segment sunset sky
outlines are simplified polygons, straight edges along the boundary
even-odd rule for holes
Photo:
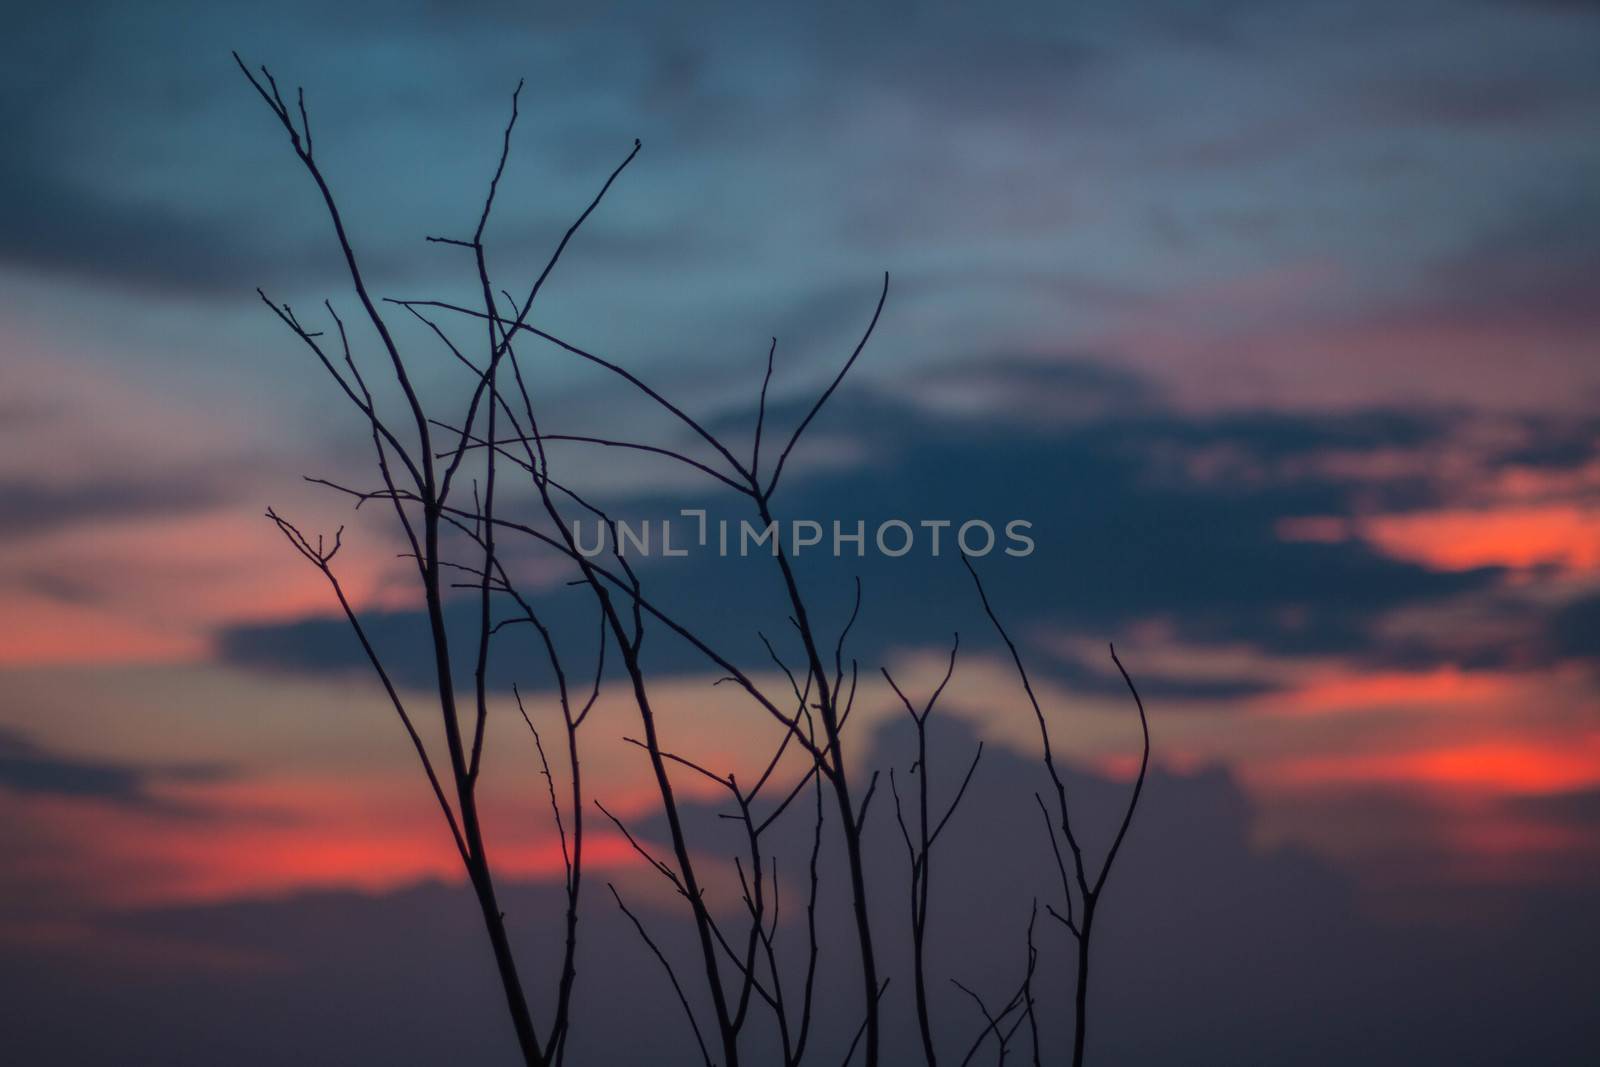
[[[338,905],[377,929],[462,873],[409,746],[320,578],[262,515],[269,504],[313,532],[348,524],[338,573],[412,692],[428,688],[415,578],[394,529],[301,475],[372,485],[366,425],[254,290],[325,324],[324,297],[352,321],[358,312],[316,191],[229,51],[304,89],[318,153],[380,295],[475,300],[469,257],[423,237],[471,233],[519,77],[522,113],[486,241],[504,284],[520,291],[636,137],[644,146],[562,260],[532,315],[540,327],[617,360],[733,439],[747,441],[771,337],[778,347],[768,418],[790,429],[849,354],[890,272],[889,302],[860,364],[796,453],[780,511],[815,520],[1028,519],[1037,551],[979,565],[1033,669],[1062,748],[1087,780],[1128,781],[1138,728],[1105,647],[1111,640],[1147,695],[1162,787],[1149,800],[1153,856],[1183,810],[1236,845],[1235,863],[1200,876],[1294,929],[1283,870],[1348,903],[1352,943],[1433,936],[1403,952],[1430,998],[1407,1036],[1461,1034],[1463,1005],[1516,990],[1501,1036],[1550,1063],[1593,1041],[1594,968],[1564,969],[1600,944],[1600,386],[1600,10],[1560,2],[887,5],[290,3],[91,4],[11,10],[0,50],[0,971],[24,1049],[59,1047],[63,998],[102,1006],[107,1025],[72,1036],[73,1062],[119,1062],[116,1048],[160,1048],[162,1063],[216,1063],[234,1017],[154,1038],[134,1020],[246,972],[274,1028],[310,1024],[288,990],[307,957],[273,954],[272,923],[313,944]],[[852,654],[921,691],[936,683],[953,631],[963,652],[944,705],[956,728],[1020,762],[1038,743],[1031,712],[956,558],[812,560],[805,572],[830,628],[842,624],[858,574],[867,604]],[[548,697],[548,675],[509,652],[501,664],[486,803],[504,876],[541,893],[562,868],[536,765],[508,686]],[[700,660],[663,648],[657,689],[671,743],[722,767],[759,765],[772,730]],[[737,564],[699,556],[640,564],[652,587],[770,676],[754,631],[784,633],[784,609]],[[553,348],[529,353],[561,430],[696,446],[612,380]],[[733,514],[715,483],[646,459],[563,451],[570,475],[626,515]],[[654,804],[625,687],[606,687],[584,767],[594,795],[645,824]],[[463,371],[421,331],[396,323],[424,393],[446,411],[464,392]],[[857,752],[887,752],[903,716],[886,686],[863,686]],[[608,877],[645,881],[626,843],[597,824],[589,862]],[[1203,973],[1266,1005],[1276,980],[1215,958]],[[1163,1030],[1118,1043],[1160,1061]],[[470,930],[441,960],[481,965]],[[1332,985],[1348,962],[1304,963]],[[1146,885],[1138,907],[1157,912],[1173,903]],[[529,573],[559,599],[556,571]]]

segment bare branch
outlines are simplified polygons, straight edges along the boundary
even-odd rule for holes
[[[881,292],[875,309],[867,328],[849,358],[829,385],[819,397],[792,435],[780,455],[771,478],[762,495],[768,499],[773,495],[787,458],[799,441],[804,432],[851,369],[873,333],[886,301],[889,284],[889,274],[885,272]]]
[[[323,574],[329,584],[404,727],[417,753],[436,799],[444,815],[459,853],[465,862],[468,855],[468,848],[458,824],[455,813],[446,796],[427,750],[410,717],[386,668],[378,655],[337,577],[331,569],[330,562],[342,543],[338,534],[332,549],[324,552],[318,546],[314,547],[296,527],[269,508],[266,514],[296,549]]]
[[[1094,887],[1097,895],[1102,888],[1129,829],[1147,777],[1151,747],[1148,720],[1142,700],[1131,678],[1111,645],[1110,654],[1136,704],[1142,730],[1142,749],[1141,762],[1129,802],[1114,840],[1109,849]]]
[[[661,964],[666,972],[693,1031],[705,1067],[712,1067],[712,1062],[699,1026],[685,993],[670,962],[648,933],[640,920],[624,903],[614,884],[608,882],[607,886],[615,898],[619,908],[630,920],[648,948]]]

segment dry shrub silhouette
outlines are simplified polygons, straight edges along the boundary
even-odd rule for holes
[[[863,835],[880,776],[860,782],[847,757],[847,729],[858,689],[859,665],[845,650],[862,601],[858,579],[852,615],[830,641],[816,620],[779,535],[772,553],[805,662],[792,669],[764,634],[761,640],[788,689],[775,695],[647,591],[619,546],[616,521],[572,485],[555,478],[546,446],[553,441],[648,453],[687,466],[743,498],[763,529],[774,525],[772,503],[790,455],[865,350],[888,298],[888,275],[857,345],[763,470],[763,444],[777,341],[769,347],[748,458],[626,367],[537,328],[530,319],[536,301],[571,240],[641,149],[637,140],[565,233],[520,300],[493,283],[484,242],[518,119],[519,84],[475,229],[469,238],[427,237],[463,251],[472,263],[478,304],[374,298],[334,194],[316,156],[303,90],[289,104],[267,67],[252,70],[235,54],[240,69],[275,117],[320,196],[344,260],[351,290],[381,349],[384,381],[403,401],[395,416],[377,399],[332,301],[323,302],[331,330],[310,328],[288,305],[260,298],[311,352],[366,423],[379,484],[366,489],[310,478],[354,500],[391,509],[422,590],[436,686],[426,714],[439,716],[445,752],[434,752],[334,570],[343,537],[310,537],[272,509],[267,514],[298,552],[324,575],[416,751],[478,903],[522,1057],[530,1067],[564,1063],[574,995],[587,806],[579,742],[604,683],[607,649],[615,649],[637,714],[640,737],[627,739],[646,753],[666,826],[671,855],[658,857],[611,810],[592,802],[689,909],[699,948],[694,967],[679,969],[613,884],[609,891],[664,970],[706,1064],[736,1067],[751,1020],[768,1013],[787,1067],[814,1053],[826,1062],[881,1062],[883,997],[889,984],[869,914]],[[564,947],[557,968],[554,1001],[536,1020],[506,927],[478,805],[497,633],[522,624],[533,630],[554,679],[553,700],[564,728],[564,784],[516,687],[511,694],[533,738],[565,865]],[[646,634],[657,627],[684,641],[781,730],[764,770],[749,785],[660,745],[651,680],[640,657]],[[1061,881],[1059,902],[1045,905],[1069,936],[1077,960],[1073,1064],[1084,1062],[1092,936],[1100,897],[1138,805],[1149,762],[1150,738],[1142,700],[1112,651],[1140,716],[1144,751],[1125,814],[1098,872],[1084,857],[1044,715],[1022,659],[965,555],[984,612],[1008,649],[1039,728],[1052,796],[1036,796]],[[715,455],[709,463],[655,443],[542,431],[537,389],[519,352],[536,341],[599,367],[693,434]],[[888,783],[908,860],[913,989],[923,1055],[929,1067],[940,1061],[930,1022],[925,954],[934,846],[974,780],[982,745],[942,812],[929,796],[927,725],[956,666],[957,638],[943,680],[920,708],[883,672],[916,727],[915,786],[907,799],[893,770]],[[819,866],[829,803],[845,854],[861,1014],[848,1047],[820,1050],[813,1044],[819,949]],[[672,782],[673,766],[694,773],[727,794],[745,849],[733,861],[744,911],[741,929],[713,915]],[[574,672],[546,618],[506,565],[511,542],[561,559],[592,602],[599,637],[592,665]],[[767,831],[790,810],[810,811],[805,944],[799,969],[780,963],[777,858],[766,850]],[[1018,987],[995,1007],[960,982],[982,1021],[959,1062],[970,1063],[991,1041],[1001,1062],[1026,1023],[1032,1062],[1042,1063],[1034,992],[1037,902],[1027,923],[1025,972]],[[470,399],[453,419],[430,416],[387,314],[413,319],[470,378]],[[476,604],[471,686],[454,677],[447,599],[466,596]],[[611,551],[592,557],[578,548],[574,516],[609,528]],[[538,509],[532,519],[501,506],[506,476],[533,489]],[[476,345],[459,346],[444,321],[481,331]],[[787,757],[799,754],[803,770],[780,782]],[[702,995],[711,1007],[708,1027],[694,1004]]]

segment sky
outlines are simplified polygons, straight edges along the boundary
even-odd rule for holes
[[[322,581],[262,514],[269,504],[313,532],[348,524],[338,573],[408,694],[427,691],[426,633],[397,530],[302,476],[372,485],[366,425],[256,291],[322,324],[359,313],[317,192],[229,52],[304,90],[316,147],[376,292],[393,297],[476,301],[470,258],[424,237],[471,235],[520,78],[519,116],[485,243],[498,277],[522,290],[637,137],[643,145],[551,274],[532,317],[542,329],[618,361],[732,440],[748,441],[772,339],[771,427],[794,428],[861,337],[888,271],[890,293],[868,348],[786,467],[780,513],[821,521],[1028,520],[1036,551],[977,563],[1020,646],[1091,811],[1127,786],[1139,734],[1105,643],[1112,640],[1148,699],[1157,767],[1111,924],[1101,1053],[1108,1062],[1322,1062],[1575,1061],[1594,1043],[1593,902],[1600,861],[1600,80],[1600,10],[1582,3],[733,4],[89,4],[8,12],[0,76],[0,983],[25,1062],[359,1062],[434,1062],[460,1048],[451,1026],[393,1019],[393,1003],[437,998],[492,1058],[510,1047],[480,992],[491,979],[455,858],[405,737]],[[959,631],[961,659],[940,713],[954,767],[979,739],[988,753],[957,850],[1013,888],[1049,882],[1048,856],[1006,800],[1037,768],[1032,712],[956,558],[918,552],[800,561],[825,627],[838,628],[862,579],[860,769],[905,763],[905,721],[878,668],[925,692]],[[513,646],[497,667],[486,800],[499,866],[523,912],[547,911],[562,859],[510,684],[548,710],[550,679]],[[702,555],[640,561],[651,590],[777,684],[756,634],[790,633],[767,568]],[[759,760],[772,730],[684,646],[650,643],[664,725],[674,743],[730,768]],[[551,348],[528,352],[557,430],[707,450],[596,368]],[[693,470],[571,445],[563,469],[620,515],[733,517],[738,502]],[[604,1044],[604,1003],[662,996],[631,933],[596,896],[590,1062],[667,1062],[691,1048]],[[604,686],[584,763],[594,796],[660,834],[627,692]],[[949,962],[998,981],[1010,966],[959,895],[983,887],[952,867]],[[446,412],[466,396],[463,371],[428,333],[393,316],[423,396]],[[625,841],[597,828],[590,862],[673,923]],[[576,649],[592,626],[548,565],[519,561]],[[886,821],[872,859],[894,878],[903,857]],[[715,798],[685,783],[716,856]],[[357,358],[380,359],[374,336],[355,331]]]

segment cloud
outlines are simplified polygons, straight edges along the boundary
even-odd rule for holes
[[[260,257],[249,254],[254,242],[243,236],[237,222],[202,220],[169,203],[122,203],[101,189],[74,187],[70,179],[36,163],[38,155],[9,151],[0,167],[0,259],[43,273],[63,272],[145,289],[162,288],[188,293],[247,292],[252,281],[265,272]]]
[[[492,229],[496,257],[537,261],[635,135],[647,152],[553,279],[541,321],[741,420],[771,332],[781,335],[776,422],[793,425],[798,387],[828,372],[861,304],[857,282],[888,266],[897,284],[864,392],[839,397],[786,477],[787,517],[1032,519],[1041,550],[1024,565],[984,560],[985,580],[1039,670],[1092,695],[1117,684],[1059,649],[1155,632],[1195,656],[1238,647],[1278,668],[1140,673],[1152,697],[1248,705],[1313,661],[1403,664],[1425,679],[1442,663],[1520,669],[1592,658],[1593,600],[1536,565],[1508,576],[1505,554],[1397,559],[1351,519],[1503,505],[1512,465],[1569,504],[1594,453],[1594,424],[1534,415],[1502,456],[1459,462],[1479,408],[1593,409],[1593,14],[1509,5],[1014,4],[1004,10],[624,4],[600,13],[507,3],[216,4],[179,2],[18,10],[0,44],[0,261],[15,280],[6,311],[61,339],[60,363],[118,358],[156,395],[241,394],[271,458],[326,438],[323,417],[268,359],[289,351],[259,307],[244,327],[232,297],[259,283],[300,307],[338,285],[339,267],[312,189],[226,56],[237,45],[307,88],[316,134],[376,282],[432,292],[454,261],[417,239],[472,223],[516,76],[531,76],[510,183]],[[1309,856],[1253,849],[1263,817],[1220,772],[1158,777],[1129,862],[1126,919],[1111,910],[1104,1058],[1112,1062],[1308,1062],[1565,1062],[1590,1047],[1592,906],[1542,889],[1499,904],[1530,913],[1505,927],[1391,928],[1358,915],[1344,881]],[[467,897],[437,886],[370,897],[342,893],[98,917],[77,935],[43,923],[19,949],[0,923],[0,985],[23,1021],[16,1056],[113,1063],[154,1041],[164,1062],[493,1060],[508,1050]],[[275,567],[239,517],[197,514],[236,476],[194,477],[187,455],[218,450],[165,414],[87,445],[71,478],[10,478],[0,527],[23,600],[5,645],[16,658],[139,656],[252,610],[215,634],[222,660],[277,671],[366,671],[344,621],[313,612],[315,575]],[[949,640],[995,651],[965,575],[951,556],[802,562],[817,617],[837,629],[859,571],[868,598],[853,650],[869,663]],[[690,560],[645,565],[648,588],[745,663],[766,664],[758,627],[792,657],[792,633],[771,566]],[[599,894],[582,981],[605,981],[581,1041],[613,1037],[618,1003],[642,1037],[618,1058],[581,1047],[589,1062],[657,1064],[687,1036],[649,958]],[[953,850],[940,927],[1013,916],[1043,856],[1005,804],[977,805]],[[140,806],[186,772],[74,757],[0,734],[0,775],[10,793]],[[427,683],[426,629],[346,553],[350,584],[403,682]],[[606,500],[634,518],[707,503],[697,491],[633,478]],[[580,591],[540,592],[576,659],[594,642],[592,613]],[[1015,924],[956,953],[996,986],[1015,973]],[[702,672],[704,662],[656,630],[645,646],[654,668]],[[326,848],[344,878],[361,826],[343,841],[283,833],[277,848]],[[1013,895],[1003,915],[970,906],[976,879],[999,870]],[[998,750],[985,768],[1026,807],[1026,761]],[[517,644],[494,681],[539,685],[538,655]],[[549,913],[552,889],[509,890],[513,917]],[[1284,521],[1333,517],[1338,536],[1286,540]],[[473,611],[451,605],[462,677],[469,674]],[[1115,802],[1120,789],[1086,774],[1072,781],[1091,809]],[[193,847],[278,865],[254,838]],[[849,988],[828,989],[831,1025],[849,1029]],[[1360,721],[1343,729],[1367,746],[1392,737]],[[1591,801],[1575,793],[1560,814],[1582,826]],[[1425,618],[1432,632],[1396,637],[1398,618]],[[551,394],[562,415],[573,384],[558,370]],[[646,900],[676,951],[685,932]],[[897,887],[893,835],[876,857]],[[968,1006],[950,1000],[939,1020],[956,1030]],[[90,964],[40,946],[58,934]],[[1393,809],[1377,806],[1355,826],[1387,825]],[[973,740],[952,730],[950,763]],[[113,630],[89,605],[117,606]]]
[[[0,787],[25,795],[93,800],[139,809],[156,809],[180,813],[190,811],[189,806],[175,803],[158,795],[157,788],[162,782],[210,781],[226,775],[222,768],[204,765],[164,766],[155,767],[115,761],[85,759],[52,752],[35,744],[13,730],[0,728]]]
[[[1100,912],[1089,1054],[1111,1062],[1193,1063],[1197,1049],[1219,1062],[1408,1064],[1436,1056],[1475,1066],[1525,1054],[1548,1064],[1580,1064],[1589,1045],[1594,929],[1581,900],[1550,890],[1511,914],[1484,900],[1467,918],[1443,911],[1427,923],[1392,924],[1362,911],[1349,883],[1313,855],[1252,844],[1261,815],[1224,772],[1154,775]],[[94,1064],[144,1057],[175,1064],[214,1062],[220,1048],[241,1067],[309,1058],[404,1064],[515,1058],[485,943],[467,890],[430,884],[383,894],[332,892],[95,914],[47,939],[0,941],[0,988],[17,1011],[9,1038],[14,1055]],[[945,1046],[962,1049],[982,1024],[950,977],[992,997],[1018,980],[1030,900],[1053,901],[1058,878],[1030,795],[1041,775],[1033,758],[992,743],[936,851],[929,942],[936,1034]],[[600,885],[586,882],[571,1063],[670,1067],[698,1062],[691,1035],[664,974]],[[887,1062],[915,1058],[905,894],[906,864],[886,795],[868,825],[878,947],[892,991],[885,997]],[[821,857],[823,946],[814,1040],[820,1062],[831,1062],[857,1024],[842,856],[829,847]],[[549,1004],[561,934],[559,886],[504,884],[501,897],[536,1005]],[[682,974],[698,1009],[693,932],[677,899],[651,891],[653,874],[641,870],[615,881]],[[809,809],[799,804],[769,831],[784,884],[780,952],[804,952],[802,871],[810,838]],[[1052,919],[1039,920],[1041,1029],[1049,1048],[1061,1049],[1070,1016],[1071,949]],[[1126,784],[1075,772],[1067,783],[1093,857],[1126,796]],[[949,795],[977,740],[954,714],[935,718],[930,735],[935,799]],[[706,871],[719,873],[742,842],[714,804],[685,803],[685,819]],[[910,733],[899,721],[874,737],[867,764],[908,766]],[[732,874],[708,879],[713,908],[737,908]],[[1330,1005],[1358,1023],[1307,1044],[1305,1033],[1322,1032]],[[770,1040],[766,1011],[756,1002],[749,1044],[753,1056]],[[652,841],[661,827],[642,819],[636,829]],[[1491,998],[1500,1011],[1462,1010]],[[622,1004],[631,1025],[615,1025]],[[88,1014],[96,1026],[68,1025]]]
[[[1442,258],[1429,272],[1434,298],[1457,308],[1461,314],[1481,314],[1488,308],[1504,314],[1535,315],[1591,330],[1598,320],[1589,293],[1589,281],[1600,269],[1600,194],[1595,191],[1600,163],[1589,161],[1555,177],[1545,185],[1498,206],[1488,222],[1458,250]]]
[[[1548,616],[1544,631],[1544,646],[1553,657],[1583,659],[1595,661],[1600,652],[1594,637],[1600,631],[1600,595],[1581,598],[1562,606]]]
[[[70,525],[130,519],[168,516],[199,511],[226,497],[222,489],[203,478],[174,476],[162,481],[143,485],[120,479],[87,484],[61,485],[11,480],[0,484],[0,493],[8,503],[0,520],[0,541],[51,532]]]
[[[849,440],[858,462],[789,474],[778,515],[874,529],[888,520],[985,520],[999,532],[1010,519],[1030,520],[1038,549],[1024,561],[993,554],[977,564],[1009,624],[1029,642],[1041,629],[1107,638],[1159,620],[1200,645],[1244,641],[1274,654],[1371,655],[1380,648],[1375,625],[1390,612],[1494,587],[1499,572],[1492,568],[1436,569],[1387,557],[1362,541],[1285,541],[1278,530],[1285,517],[1351,513],[1362,500],[1418,507],[1437,498],[1434,488],[1414,476],[1372,479],[1321,469],[1314,461],[1327,454],[1432,447],[1449,431],[1441,419],[1383,411],[1329,416],[1254,413],[1193,417],[1152,404],[1149,393],[1112,372],[1041,364],[972,367],[994,395],[1067,396],[1079,385],[1106,386],[1080,417],[1057,421],[973,419],[946,414],[938,381],[913,394],[917,407],[875,390],[839,395],[812,430],[811,448],[831,439]],[[870,664],[897,648],[946,643],[953,629],[978,648],[994,641],[952,546],[953,526],[937,558],[928,541],[904,558],[802,555],[797,562],[818,614],[830,629],[847,615],[856,575],[863,581],[866,604],[851,647]],[[766,660],[756,629],[788,645],[784,594],[769,560],[722,558],[703,550],[686,558],[641,561],[647,596],[739,656]],[[361,653],[342,620],[330,617],[228,626],[218,632],[218,654],[232,663],[309,671],[364,669]],[[426,629],[414,613],[374,611],[367,627],[409,682],[427,682]],[[710,527],[750,517],[722,499],[685,493],[617,499],[611,507],[620,518],[673,517],[681,507],[707,507]],[[593,608],[568,591],[544,597],[559,639],[592,644]],[[662,670],[708,669],[699,655],[665,633],[649,653]],[[472,646],[473,609],[464,601],[452,612],[463,657]],[[1261,683],[1244,679],[1195,683],[1192,692],[1247,694]],[[782,403],[768,413],[772,440],[800,419],[800,408]],[[676,518],[679,545],[694,537],[696,521]],[[1187,683],[1165,679],[1176,693]]]

